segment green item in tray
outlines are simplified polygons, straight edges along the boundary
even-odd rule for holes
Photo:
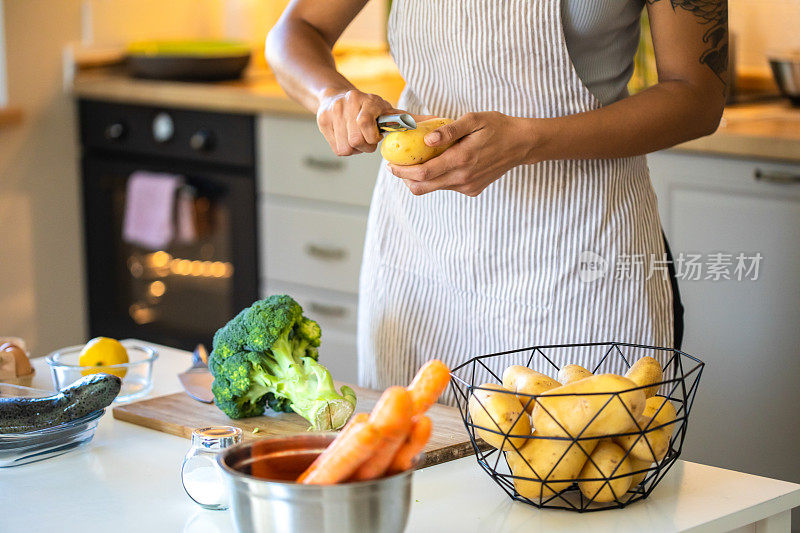
[[[230,41],[220,41],[187,40],[183,41],[142,41],[131,43],[127,48],[128,55],[147,56],[190,57],[234,57],[250,55],[251,50],[250,46],[242,42]]]

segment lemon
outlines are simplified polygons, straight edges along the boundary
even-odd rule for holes
[[[89,341],[82,350],[78,362],[80,366],[93,368],[86,368],[81,371],[82,375],[87,375],[101,372],[115,375],[123,379],[126,374],[127,368],[109,368],[108,365],[124,364],[129,362],[128,354],[123,345],[114,339],[106,337],[98,337]]]

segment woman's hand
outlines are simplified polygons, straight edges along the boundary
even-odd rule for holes
[[[440,155],[422,164],[410,166],[389,165],[393,175],[403,179],[413,194],[420,195],[437,190],[452,190],[474,197],[509,170],[521,164],[534,163],[532,156],[539,135],[534,131],[535,120],[508,116],[498,112],[467,113],[457,120],[426,135],[425,141],[430,147],[453,142],[456,143]]]
[[[339,156],[346,156],[366,152],[373,153],[382,137],[377,127],[376,118],[381,115],[402,112],[393,108],[391,104],[375,94],[368,94],[354,89],[338,92],[323,96],[317,111],[317,121],[319,129],[326,139],[335,154]]]

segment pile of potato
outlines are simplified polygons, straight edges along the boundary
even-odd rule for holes
[[[569,487],[576,480],[584,496],[597,502],[619,501],[629,490],[642,482],[649,467],[667,454],[676,416],[676,409],[667,397],[655,396],[664,373],[660,363],[652,357],[642,357],[623,376],[608,374],[595,375],[579,365],[566,365],[559,370],[557,380],[524,366],[512,365],[503,372],[502,385],[488,383],[474,389],[469,401],[469,412],[478,435],[490,445],[505,452],[518,494],[533,500],[547,498]],[[562,439],[534,438],[530,437],[558,437]]]

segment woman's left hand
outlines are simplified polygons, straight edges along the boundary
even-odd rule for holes
[[[426,134],[425,143],[431,146],[456,142],[440,155],[422,164],[409,166],[388,165],[393,174],[403,180],[414,195],[421,195],[437,190],[452,190],[474,197],[509,170],[521,164],[530,163],[537,136],[533,131],[533,120],[509,116],[498,112],[466,113],[455,121]]]

